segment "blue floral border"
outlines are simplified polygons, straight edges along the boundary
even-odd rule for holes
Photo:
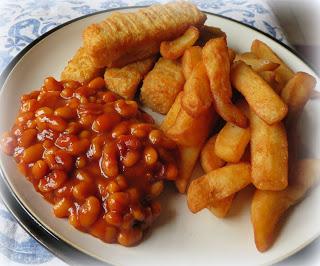
[[[11,1],[8,0],[0,2],[0,73],[21,50],[31,42],[46,32],[65,22],[75,18],[102,10],[113,8],[130,6],[147,5],[166,1],[132,0],[128,1],[120,0],[96,0],[92,1],[78,0],[19,0]],[[271,35],[281,41],[286,41],[277,22],[266,2],[255,0],[195,0],[193,1],[200,9],[225,16],[230,17],[257,28]],[[10,260],[19,263],[30,264],[47,262],[55,258],[33,239],[28,236],[19,226],[5,208],[0,203],[0,226],[5,229],[0,232],[0,252]]]

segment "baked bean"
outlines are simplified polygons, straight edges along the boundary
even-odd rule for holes
[[[80,132],[79,135],[80,138],[90,138],[91,136],[91,132],[88,130],[84,130]]]
[[[29,129],[35,129],[37,125],[35,120],[28,120],[26,124],[26,127]]]
[[[123,219],[123,223],[121,225],[121,229],[124,230],[131,230],[134,224],[135,220],[133,216],[129,211],[128,213],[124,214]]]
[[[106,176],[110,177],[114,177],[118,175],[119,173],[119,171],[117,159],[118,155],[117,152],[117,148],[114,142],[109,142],[105,144],[102,155],[101,166],[103,172]]]
[[[10,132],[4,132],[1,137],[0,146],[1,146],[1,150],[8,155],[12,156],[14,152],[17,145],[17,141],[15,136]]]
[[[38,133],[36,129],[28,129],[24,131],[21,136],[18,140],[18,144],[21,148],[22,147],[26,148],[32,145],[37,139],[37,133]]]
[[[97,100],[95,96],[91,96],[88,98],[90,103],[96,103]]]
[[[37,98],[40,93],[40,91],[33,91],[28,94],[22,95],[20,98],[21,103],[23,103],[28,100],[33,99],[37,99]]]
[[[22,105],[20,109],[21,112],[34,112],[38,107],[38,103],[36,99],[28,99],[30,100],[26,100]]]
[[[90,226],[89,230],[88,230],[90,234],[104,241],[105,236],[105,232],[107,225],[103,218],[99,218],[95,223]]]
[[[116,181],[111,181],[107,186],[107,190],[109,193],[113,193],[121,191],[121,189],[119,185]]]
[[[122,157],[122,164],[127,167],[131,167],[136,164],[139,160],[141,156],[140,157],[140,152],[136,151],[133,151],[129,150],[126,154],[126,155]]]
[[[117,240],[119,243],[120,244],[124,246],[133,246],[133,245],[138,243],[142,238],[142,230],[137,228],[133,228],[135,229],[127,230],[121,230],[118,236]]]
[[[96,132],[101,133],[111,130],[114,127],[121,121],[121,117],[118,113],[112,112],[113,113],[108,113],[98,116],[92,125],[92,129]]]
[[[80,105],[80,101],[76,98],[70,98],[72,99],[68,99],[67,103],[66,101],[66,106],[68,106],[73,109],[77,109]]]
[[[83,182],[80,182],[76,185],[74,186],[72,191],[73,195],[74,198],[79,201],[83,201],[88,197],[92,195],[93,195],[94,191],[94,187],[90,183],[82,181]]]
[[[45,90],[48,91],[61,91],[63,88],[62,84],[54,79],[53,77],[47,77],[44,81]]]
[[[139,138],[143,138],[147,136],[148,136],[149,132],[154,128],[154,125],[150,124],[138,123],[131,125],[130,131],[132,135],[133,135]]]
[[[153,218],[153,219],[157,218],[160,215],[161,211],[161,204],[158,202],[153,202],[151,203],[151,207]]]
[[[99,200],[95,197],[93,196],[91,196],[87,198],[84,203],[81,207],[79,213],[79,221],[82,227],[88,227],[92,225],[97,219],[100,212],[100,204]]]
[[[170,180],[176,180],[178,175],[178,170],[176,166],[172,163],[168,163],[166,166],[166,169],[165,174],[167,179]]]
[[[131,212],[135,220],[139,221],[143,221],[145,219],[145,215],[142,209],[138,206],[134,206],[131,208]]]
[[[139,200],[141,196],[140,193],[136,187],[132,187],[128,189],[125,191],[129,194],[130,202],[133,203],[137,203]]]
[[[38,189],[42,192],[49,192],[54,190],[62,186],[65,181],[67,180],[67,176],[65,172],[60,170],[53,170],[53,171],[40,180],[38,185]]]
[[[89,172],[84,169],[80,169],[76,171],[76,179],[80,181],[82,181],[88,183],[92,183],[93,180],[92,179],[89,173]]]
[[[120,135],[117,140],[118,144],[122,144],[124,145],[126,149],[135,150],[137,150],[141,148],[142,144],[140,140],[136,137],[131,135]]]
[[[62,81],[61,82],[61,83],[64,89],[68,88],[73,89],[74,89],[74,90],[80,86],[82,85],[77,81],[71,80],[64,80]]]
[[[38,160],[32,167],[32,175],[37,179],[43,178],[48,172],[49,170],[49,168],[46,162],[42,160]]]
[[[95,90],[93,91],[97,91],[100,90],[105,89],[105,82],[103,78],[102,77],[98,77],[94,79],[89,82],[88,86],[89,88]]]
[[[63,198],[57,202],[53,207],[53,210],[56,217],[60,218],[64,218],[69,216],[69,209],[72,208],[73,204],[71,200],[66,198]]]
[[[111,225],[117,226],[117,227],[121,225],[123,220],[121,214],[115,211],[109,211],[109,212],[105,214],[104,218],[107,223]]]
[[[162,180],[158,181],[152,184],[150,188],[150,196],[153,198],[157,198],[162,192],[164,188],[164,184]]]
[[[48,149],[54,146],[54,142],[52,140],[46,139],[45,139],[42,145],[43,145],[44,149]]]
[[[136,115],[138,110],[138,106],[136,101],[126,101],[122,99],[118,100],[117,100],[114,105],[115,110],[122,116],[128,118],[128,117],[132,117]]]
[[[85,167],[87,162],[86,163],[86,159],[85,156],[80,156],[78,157],[77,158],[75,164],[76,168],[80,169],[81,168]]]
[[[15,124],[12,128],[11,131],[12,132],[8,132],[13,135],[11,136],[19,137],[21,136],[24,130],[24,126]]]
[[[80,116],[85,115],[94,115],[96,116],[102,114],[104,110],[102,109],[104,108],[102,104],[92,103],[81,103],[78,107],[78,113]]]
[[[91,142],[92,142],[89,149],[87,153],[87,157],[91,159],[99,159],[102,155],[103,146],[106,139],[105,135],[99,135],[95,137],[94,137]]]
[[[107,226],[105,229],[105,234],[104,241],[108,243],[112,243],[116,242],[117,238],[118,232],[116,228],[112,226]]]
[[[151,146],[147,146],[147,148],[146,146],[143,153],[145,162],[148,165],[153,165],[157,162],[158,158],[158,154],[156,150],[156,149]]]
[[[122,212],[126,210],[130,201],[129,194],[125,192],[117,192],[110,195],[107,200],[107,203],[109,210],[118,212]]]
[[[115,127],[112,132],[112,136],[113,138],[117,138],[121,136],[122,135],[127,135],[125,134],[129,133],[130,129],[129,130],[130,122],[128,121],[122,121],[122,122],[115,126]]]
[[[34,118],[34,113],[32,112],[24,112],[26,113],[21,113],[17,116],[15,124],[16,123],[18,125],[24,125],[30,120]]]
[[[79,87],[75,90],[74,97],[77,97],[81,102],[81,98],[86,99],[87,99],[87,97],[94,95],[96,93],[95,89],[91,88],[87,86],[84,85]]]
[[[52,155],[55,161],[51,162],[50,160],[49,168],[53,170],[63,170],[67,172],[70,172],[68,171],[72,170],[73,164],[73,159],[71,155],[65,151],[61,150],[58,150],[53,154]]]
[[[42,92],[38,95],[37,100],[39,102],[39,106],[46,106],[51,108],[55,108],[54,107],[59,100],[60,98],[60,92],[58,91],[49,91],[45,92]]]
[[[116,101],[117,97],[113,92],[109,91],[107,92],[105,92],[102,97],[102,100],[106,103],[112,102]]]
[[[38,160],[42,158],[42,156],[44,149],[41,143],[37,143],[29,147],[23,151],[22,157],[22,161],[27,164],[30,163],[35,162]]]
[[[149,134],[149,140],[152,144],[156,145],[161,143],[162,135],[164,134],[159,130],[156,129],[152,130]]]
[[[42,107],[38,109],[37,110],[35,113],[35,117],[37,117],[43,115],[51,115],[53,114],[53,110],[51,108],[47,107]]]
[[[66,129],[65,128],[65,133],[69,134],[74,135],[78,134],[81,130],[82,126],[77,122],[69,122],[69,123]]]
[[[61,91],[60,96],[65,99],[69,99],[73,97],[74,91],[75,89],[67,87],[68,88],[65,88]]]
[[[89,147],[90,143],[90,141],[86,138],[79,139],[79,138],[73,135],[61,135],[56,139],[55,144],[56,146],[67,151],[72,155],[78,156],[85,152],[86,152]]]
[[[81,225],[77,214],[76,216],[76,213],[71,213],[68,218],[69,224],[75,227],[76,229],[81,230],[82,230]]]
[[[121,190],[123,190],[127,188],[128,186],[126,179],[123,175],[118,175],[120,176],[117,176],[115,180],[120,187]]]
[[[63,106],[58,108],[54,111],[54,115],[55,115],[64,119],[69,120],[76,117],[77,115],[77,114],[76,110],[71,108],[67,106]]]
[[[96,117],[97,116],[92,115],[88,114],[90,115],[81,115],[80,120],[79,118],[79,122],[83,127],[87,128],[91,128],[94,121]]]
[[[36,118],[37,126],[39,130],[48,129],[59,132],[63,132],[67,127],[67,122],[60,117],[55,115],[41,115]]]
[[[54,191],[54,193],[57,198],[61,198],[63,197],[71,199],[73,196],[73,187],[75,184],[76,183],[75,180],[72,179],[67,181],[62,186]]]

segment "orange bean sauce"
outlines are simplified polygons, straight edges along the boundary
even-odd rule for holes
[[[103,78],[97,78],[86,84],[81,84],[75,81],[56,81],[53,77],[48,77],[39,91],[34,91],[21,97],[21,105],[19,113],[11,130],[3,134],[0,142],[2,151],[14,158],[19,169],[46,200],[53,204],[53,211],[56,217],[68,219],[70,224],[81,231],[86,232],[108,243],[119,243],[125,246],[134,245],[142,239],[143,233],[160,214],[160,204],[155,200],[162,193],[164,180],[174,180],[178,177],[177,164],[177,151],[175,143],[171,141],[155,126],[152,118],[140,110],[135,101],[125,101],[106,89]]]

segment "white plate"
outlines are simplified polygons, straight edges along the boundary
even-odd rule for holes
[[[1,154],[1,165],[11,189],[27,209],[39,222],[65,242],[91,256],[112,264],[119,265],[227,265],[252,265],[269,264],[280,260],[294,253],[309,243],[319,235],[320,229],[320,220],[318,215],[319,189],[314,190],[312,194],[300,204],[294,208],[286,222],[275,244],[269,251],[262,254],[257,251],[255,247],[249,213],[250,204],[250,190],[239,194],[228,218],[222,220],[214,217],[206,209],[196,215],[188,211],[185,196],[177,193],[172,189],[167,189],[166,194],[163,198],[163,211],[161,216],[140,245],[131,248],[106,244],[91,236],[80,232],[71,227],[66,220],[55,218],[52,213],[52,207],[35,192],[32,185],[18,172],[15,163],[12,159]],[[110,12],[105,12],[86,17],[69,24],[53,32],[32,47],[17,63],[8,76],[2,89],[0,100],[0,112],[1,116],[0,127],[1,131],[9,129],[18,110],[19,104],[19,96],[40,86],[44,77],[52,75],[58,78],[60,73],[77,48],[81,46],[81,32],[89,24],[103,20]],[[294,71],[304,71],[314,75],[316,74],[300,59],[286,48],[267,36],[251,28],[228,19],[208,14],[208,18],[206,24],[220,27],[227,33],[229,46],[238,51],[248,51],[253,40],[257,38],[269,44],[288,64]],[[303,116],[303,133],[313,155],[319,155],[319,126],[318,119],[320,112],[319,105],[311,101],[307,106]],[[135,8],[121,10],[132,12]]]

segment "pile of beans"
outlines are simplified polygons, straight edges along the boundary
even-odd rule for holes
[[[177,162],[177,149],[175,143],[169,139],[155,126],[152,118],[140,110],[136,102],[121,99],[113,93],[105,89],[105,84],[103,78],[97,78],[86,84],[68,80],[59,82],[51,77],[47,77],[41,89],[22,96],[20,111],[11,130],[4,133],[1,139],[2,151],[14,158],[20,171],[53,206],[55,217],[68,218],[70,224],[81,231],[89,233],[108,243],[119,243],[126,246],[134,245],[142,239],[143,233],[160,213],[160,206],[156,199],[164,189],[164,180],[174,180],[178,177]]]

